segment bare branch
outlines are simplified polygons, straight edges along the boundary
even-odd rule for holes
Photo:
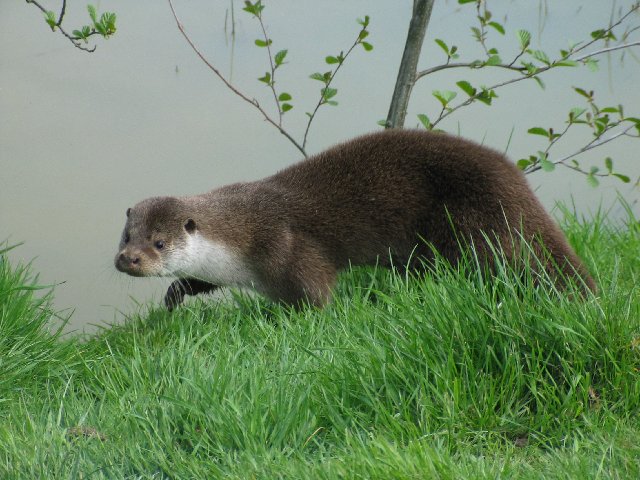
[[[622,44],[597,50],[579,57],[573,59],[574,61],[581,62],[589,58],[614,51],[627,48],[636,46],[640,46],[640,41],[630,42],[631,43]]]
[[[442,70],[456,68],[467,68],[478,69],[486,67],[486,65],[481,63],[475,62],[459,62],[457,63],[449,63],[440,65],[426,69],[417,73],[416,76],[416,81],[421,78],[425,76]],[[497,65],[491,65],[491,67],[502,68],[522,73],[527,70],[523,67],[515,67],[510,64],[499,64]]]
[[[405,120],[410,96],[413,87],[416,81],[417,63],[424,40],[427,25],[428,25],[433,6],[434,0],[414,0],[413,11],[406,42],[388,114],[386,121],[386,128],[402,128]]]
[[[66,0],[63,0],[63,1],[59,17],[57,22],[57,26],[60,27],[64,17],[66,9]]]

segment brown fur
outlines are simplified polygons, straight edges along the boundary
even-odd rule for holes
[[[185,231],[186,222],[191,219],[200,233],[208,239],[226,245],[242,259],[242,267],[248,271],[258,290],[275,300],[295,304],[305,299],[316,305],[324,305],[329,299],[338,272],[350,265],[369,265],[373,264],[418,267],[422,261],[433,259],[433,253],[426,241],[449,261],[455,263],[461,256],[460,243],[472,242],[481,262],[492,265],[492,254],[486,240],[499,243],[507,256],[515,258],[519,238],[530,242],[560,288],[565,281],[555,273],[554,263],[568,278],[575,278],[593,292],[596,285],[556,224],[545,211],[529,187],[522,173],[500,153],[463,139],[443,134],[406,130],[388,130],[357,138],[334,147],[259,181],[229,185],[201,195],[180,198],[164,197],[145,200],[135,207],[125,229],[150,238],[146,242],[138,242],[138,264],[153,258],[162,264],[162,255],[155,251],[149,240],[162,237],[176,249],[190,232]],[[170,308],[181,302],[184,295],[208,291],[216,287],[209,278],[201,278],[191,286],[183,277],[170,287],[166,300]],[[121,251],[116,258],[117,268],[131,274],[150,274],[133,265],[126,245],[121,244]]]

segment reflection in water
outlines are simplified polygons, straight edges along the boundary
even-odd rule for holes
[[[195,56],[178,33],[167,5],[148,1],[122,2],[113,0],[100,6],[118,13],[118,34],[89,55],[75,50],[63,37],[51,33],[36,10],[22,2],[3,2],[0,8],[0,239],[26,243],[11,253],[12,261],[32,261],[43,283],[59,283],[55,296],[58,309],[75,309],[69,329],[94,329],[89,325],[117,321],[149,297],[158,302],[169,280],[131,279],[115,272],[112,263],[127,208],[146,196],[199,193],[230,182],[261,178],[301,158],[298,152],[251,107],[229,93]],[[311,12],[306,2],[285,1],[269,3],[264,16],[276,49],[288,49],[287,61],[277,82],[296,99],[295,108],[285,116],[286,127],[298,138],[304,133],[307,112],[317,99],[318,85],[308,75],[326,68],[323,59],[348,45],[357,29],[356,19],[370,14],[372,52],[354,54],[336,80],[339,106],[321,110],[312,131],[308,148],[312,154],[340,140],[379,128],[375,123],[386,116],[412,4],[407,0],[395,4],[331,0]],[[596,90],[601,105],[616,105],[622,98],[630,115],[640,115],[640,101],[636,83],[639,66],[627,58],[623,69],[612,55],[610,74],[568,69],[545,78],[550,90],[542,93],[534,83],[503,88],[495,107],[472,106],[441,126],[502,150],[509,144],[509,156],[516,159],[544,148],[542,140],[523,133],[532,126],[561,126],[567,110],[581,101],[569,89],[573,85]],[[245,92],[270,108],[268,89],[255,80],[265,72],[264,52],[252,44],[259,35],[255,22],[243,12],[230,10],[229,2],[175,2],[185,25],[201,49]],[[636,199],[622,183],[605,181],[599,190],[590,190],[583,178],[560,171],[551,175],[537,174],[530,178],[547,208],[573,194],[581,211],[596,207],[603,194],[609,203],[618,189]],[[455,40],[461,53],[476,50],[466,27],[474,16],[451,12],[460,7],[452,2],[437,2],[420,64],[430,66],[442,61],[442,51],[432,39]],[[581,22],[566,22],[567,16],[575,16],[575,5],[553,5],[543,32],[544,45],[566,45],[566,38],[582,38],[608,17],[609,7],[603,3],[581,12]],[[417,126],[416,113],[438,112],[431,90],[451,89],[462,78],[480,83],[479,72],[444,71],[417,85],[406,126]],[[537,2],[511,2],[507,25],[537,31]],[[593,160],[613,156],[620,171],[634,173],[634,144],[619,142],[592,156]],[[70,24],[83,22],[86,15],[81,1],[67,13]],[[509,33],[504,40],[506,52],[511,48]]]

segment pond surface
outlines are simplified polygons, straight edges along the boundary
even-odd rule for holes
[[[55,306],[63,315],[72,313],[67,331],[93,331],[97,326],[117,322],[148,300],[160,301],[169,279],[134,279],[115,272],[113,263],[127,207],[148,196],[199,193],[231,182],[258,179],[300,160],[299,152],[249,105],[230,93],[194,54],[179,33],[166,1],[102,1],[96,7],[118,13],[118,33],[108,41],[99,41],[96,53],[84,54],[46,26],[38,9],[23,2],[1,2],[0,16],[0,241],[24,244],[9,254],[13,262],[32,262],[42,284],[55,284]],[[268,1],[264,14],[275,51],[288,48],[287,63],[278,73],[278,87],[292,94],[294,107],[285,117],[285,126],[299,139],[304,131],[306,115],[318,98],[319,83],[308,78],[310,73],[328,70],[323,58],[347,49],[359,30],[356,19],[369,15],[373,51],[356,50],[336,79],[338,106],[321,110],[312,129],[307,150],[312,153],[356,135],[378,129],[376,121],[385,118],[405,40],[412,2],[326,1],[320,2]],[[592,73],[585,68],[569,69],[544,77],[549,87],[543,92],[532,81],[501,88],[495,108],[479,105],[464,109],[441,124],[443,128],[507,152],[514,160],[546,148],[542,138],[525,134],[533,126],[562,128],[567,110],[582,103],[570,86],[596,90],[600,106],[625,104],[627,115],[640,116],[639,64],[627,54],[623,65],[617,55],[602,58],[600,72]],[[203,52],[250,97],[255,97],[273,113],[268,89],[257,81],[267,68],[264,50],[253,45],[260,28],[235,2],[235,41],[230,36],[229,1],[174,1],[183,23]],[[566,48],[566,39],[583,38],[608,20],[611,8],[602,2],[581,10],[579,1],[553,5],[546,19],[540,20],[537,1],[495,2],[495,19],[507,18],[507,36],[497,39],[506,59],[516,50],[515,29],[528,28],[536,39],[542,28],[542,47]],[[604,180],[600,189],[590,189],[582,176],[563,170],[551,174],[537,173],[528,177],[546,207],[573,198],[582,213],[613,202],[617,188],[630,200],[638,200],[638,192],[617,181]],[[465,52],[479,52],[469,32],[475,9],[440,0],[434,9],[421,63],[422,69],[445,60],[433,38],[441,38]],[[416,113],[437,117],[439,108],[430,91],[456,89],[455,82],[462,79],[487,86],[512,77],[509,72],[471,72],[450,69],[417,83],[406,126],[417,126]],[[588,158],[601,164],[605,156],[613,157],[619,170],[638,178],[637,143],[625,141],[609,144]],[[82,0],[68,6],[67,24],[71,30],[87,21]],[[572,153],[588,136],[574,135],[558,149],[558,156]],[[45,2],[54,10],[58,2]]]

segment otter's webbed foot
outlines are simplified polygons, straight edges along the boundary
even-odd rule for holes
[[[164,299],[164,302],[168,310],[171,311],[178,306],[182,304],[186,295],[196,295],[200,293],[209,293],[220,287],[217,285],[200,280],[194,279],[181,278],[172,282],[168,289]]]

